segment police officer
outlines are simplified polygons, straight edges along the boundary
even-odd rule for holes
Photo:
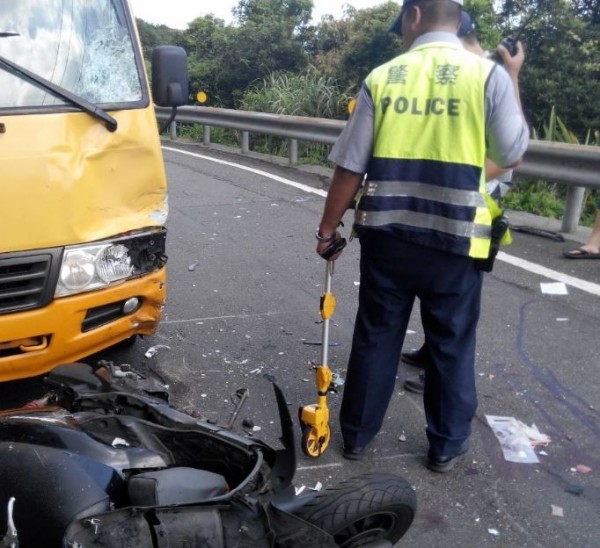
[[[487,157],[505,169],[517,165],[528,145],[528,131],[510,77],[493,63],[464,51],[457,36],[463,0],[406,0],[392,27],[410,47],[408,52],[373,70],[367,77],[358,96],[357,107],[329,156],[336,166],[317,233],[317,253],[321,253],[340,236],[337,228],[343,215],[352,202],[366,174],[362,197],[357,205],[354,227],[361,243],[361,279],[359,303],[340,416],[344,444],[343,457],[358,460],[381,427],[394,389],[400,353],[414,300],[418,296],[430,356],[424,399],[429,445],[427,467],[435,472],[447,472],[467,449],[471,422],[477,406],[474,372],[475,334],[479,315],[482,274],[475,266],[477,258],[486,258],[489,252],[491,216],[483,197],[485,186],[484,166]]]
[[[488,158],[485,166],[487,193],[500,205],[504,197],[510,190],[512,186],[512,170],[502,170]],[[464,9],[461,14],[461,21],[457,35],[465,49],[480,56],[489,57],[489,53],[484,51],[477,37],[474,21]],[[504,45],[500,44],[497,49],[497,54],[501,61],[503,68],[508,71],[509,76],[517,82],[524,60],[524,51],[521,43],[517,41],[515,53],[511,55]],[[427,354],[425,343],[419,349],[401,353],[401,361],[424,370]],[[425,375],[423,371],[417,377],[409,378],[404,382],[403,386],[407,391],[420,394],[424,393]]]

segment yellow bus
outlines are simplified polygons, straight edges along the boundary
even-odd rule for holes
[[[0,382],[43,374],[56,365],[76,360],[136,336],[152,334],[157,327],[166,298],[165,223],[168,211],[167,186],[155,114],[134,19],[126,0],[0,0]],[[178,65],[168,58],[164,66],[152,66],[161,97],[170,97],[170,107],[185,103],[187,91],[187,73],[176,74]],[[174,83],[168,79],[174,75],[181,79]]]

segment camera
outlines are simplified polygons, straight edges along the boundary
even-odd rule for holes
[[[509,36],[501,39],[500,45],[504,46],[508,51],[511,57],[514,57],[518,52],[517,42],[518,42],[517,38]],[[502,59],[498,53],[494,51],[491,56],[492,60],[500,64],[503,63]]]

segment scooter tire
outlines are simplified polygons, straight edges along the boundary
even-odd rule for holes
[[[411,486],[402,478],[396,475],[383,473],[367,473],[344,481],[319,493],[296,512],[298,516],[332,535],[337,545],[343,548],[354,548],[379,541],[387,541],[394,545],[405,534],[414,519],[416,508],[416,495]]]

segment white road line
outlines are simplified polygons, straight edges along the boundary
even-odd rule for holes
[[[337,468],[342,466],[344,464],[341,462],[337,463],[334,463],[321,465],[305,466],[300,466],[296,468],[296,472],[297,471],[313,470],[318,469]]]
[[[497,257],[498,259],[514,266],[549,279],[561,282],[596,296],[600,296],[600,285],[582,280],[542,266],[537,264],[508,254],[504,252],[499,252]],[[254,173],[303,191],[325,197],[328,192],[318,189],[260,170],[240,164],[174,148],[162,146],[162,148],[167,151],[174,152],[233,167],[246,171]]]
[[[267,312],[263,313],[249,314],[231,315],[227,315],[215,317],[209,317],[188,319],[176,320],[171,320],[161,321],[161,325],[164,324],[181,324],[198,322],[219,320],[228,319],[243,319],[259,317],[268,317],[277,315],[286,314],[283,312]]]
[[[496,257],[500,260],[533,273],[568,285],[597,296],[600,296],[600,285],[582,280],[566,274],[547,268],[537,264],[508,254],[500,251]]]
[[[169,151],[191,156],[216,163],[230,166],[262,176],[266,177],[303,191],[324,197],[328,194],[326,191],[318,189],[299,183],[290,180],[270,173],[265,171],[249,167],[244,165],[199,154],[168,147],[163,146],[162,148]]]

